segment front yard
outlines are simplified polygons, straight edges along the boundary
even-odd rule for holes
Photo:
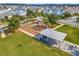
[[[13,35],[6,37],[8,38],[2,39],[0,36],[0,55],[3,55],[8,56],[6,55],[13,56],[11,55],[16,56],[21,56],[19,55],[24,56],[29,56],[27,55],[34,56],[32,55],[37,56],[37,55],[40,56],[38,55],[43,56],[47,56],[45,55],[50,56],[48,55],[53,56],[57,56],[61,55],[59,56],[65,55],[63,56],[68,55],[69,55],[69,54],[62,51],[56,48],[53,48],[49,47],[42,43],[27,35],[23,33],[19,32],[16,32],[18,33],[14,33]]]
[[[66,36],[65,40],[73,43],[79,45],[79,29],[74,28],[66,25],[63,26],[57,29],[57,31],[63,32],[67,34],[67,38]]]

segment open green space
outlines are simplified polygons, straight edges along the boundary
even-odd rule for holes
[[[21,32],[17,32],[12,35],[6,37],[8,38],[2,39],[0,36],[0,55],[3,56],[8,56],[6,55],[11,56],[47,56],[45,55],[50,56],[62,56],[69,55],[69,54],[64,52],[57,48],[53,48],[49,47],[46,45],[38,41],[34,38],[27,35]]]
[[[75,44],[78,44],[79,46],[79,29],[71,27],[67,25],[65,25],[57,29],[58,31],[63,32],[67,34],[67,38],[66,36],[65,40],[71,42]]]

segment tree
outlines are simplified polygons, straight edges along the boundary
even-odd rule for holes
[[[44,14],[44,23],[49,27],[53,27],[56,23],[56,21],[60,18],[58,16],[50,14],[46,14],[45,16]]]
[[[4,16],[6,17],[2,20],[5,22],[7,22],[9,20],[8,17],[9,16]]]
[[[17,19],[18,17],[20,21],[26,20],[25,19],[25,17],[23,16],[17,15]]]
[[[62,19],[67,18],[73,16],[69,13],[63,13],[65,14],[60,16],[61,18]]]
[[[73,16],[79,16],[79,13],[74,13]]]
[[[56,24],[57,18],[55,15],[48,15],[49,22],[52,24]]]
[[[29,9],[27,9],[27,14],[25,15],[29,16],[33,15],[33,11]]]
[[[47,17],[43,20],[44,22],[44,24],[48,25],[48,18]]]
[[[6,16],[5,17],[8,21],[8,16]]]
[[[28,20],[33,20],[34,17],[36,17],[36,15],[32,10],[28,9],[27,10],[26,16]]]
[[[9,24],[9,29],[13,30],[14,31],[19,28],[20,24],[19,19],[14,16],[13,16],[10,21]]]
[[[71,17],[71,14],[69,13],[64,13],[64,17],[62,18],[66,18]]]

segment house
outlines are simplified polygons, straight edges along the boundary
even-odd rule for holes
[[[38,17],[34,18],[38,21],[43,21],[44,17],[40,16],[36,16]]]
[[[1,36],[2,38],[6,38],[5,30],[8,30],[7,26],[9,25],[7,24],[0,24],[0,30]]]
[[[49,9],[45,12],[48,14],[52,14],[59,15],[63,15],[65,11],[60,9]]]
[[[60,48],[61,48],[64,41],[64,37],[65,38],[67,34],[60,32],[57,31],[49,28],[46,29],[41,32],[39,33],[41,34],[36,35],[36,37],[37,39],[42,41],[49,45],[54,46]]]

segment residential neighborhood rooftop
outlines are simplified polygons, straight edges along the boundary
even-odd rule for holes
[[[44,35],[52,39],[54,39],[60,41],[64,41],[64,37],[65,38],[67,34],[65,33],[64,33],[51,29],[47,28],[49,29],[45,29],[44,31],[40,32],[40,34]]]

